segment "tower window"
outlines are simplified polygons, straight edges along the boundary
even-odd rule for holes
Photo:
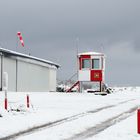
[[[82,62],[82,68],[86,68],[90,69],[90,59],[83,59]]]
[[[100,62],[99,59],[92,59],[92,69],[99,69],[100,68],[99,63]]]

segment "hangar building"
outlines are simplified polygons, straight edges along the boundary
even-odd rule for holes
[[[9,50],[1,48],[0,49],[0,90],[3,90],[3,73],[6,72],[7,72],[8,76],[8,91],[27,92],[25,91],[36,92],[41,92],[52,91],[56,91],[56,78],[57,70],[59,67],[59,65],[50,61],[49,61],[35,57],[28,55],[24,55],[26,54],[19,53]]]

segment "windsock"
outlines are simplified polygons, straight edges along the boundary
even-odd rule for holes
[[[24,47],[24,42],[22,37],[21,32],[17,32],[17,36],[18,36],[21,43],[22,47]]]

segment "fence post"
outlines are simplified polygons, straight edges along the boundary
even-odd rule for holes
[[[7,91],[5,89],[5,96],[4,107],[6,111],[8,107],[7,95]]]
[[[5,93],[4,106],[5,110],[9,109],[8,108],[8,101],[7,97],[8,85],[8,74],[9,73],[5,72],[4,71],[3,75],[2,79],[3,77],[2,85],[2,89]]]
[[[27,94],[26,98],[27,104],[27,108],[31,107],[30,106],[29,104],[30,104],[29,94]]]

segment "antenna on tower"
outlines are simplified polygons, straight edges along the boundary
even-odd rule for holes
[[[77,37],[76,40],[76,53],[78,56],[79,50],[79,37]]]
[[[78,78],[78,63],[79,65],[78,60],[79,47],[79,37],[77,37],[76,40],[76,60],[77,64],[76,62],[77,72],[76,70],[77,76],[77,80]]]
[[[101,49],[102,54],[104,51],[103,43],[101,43],[100,47]]]

